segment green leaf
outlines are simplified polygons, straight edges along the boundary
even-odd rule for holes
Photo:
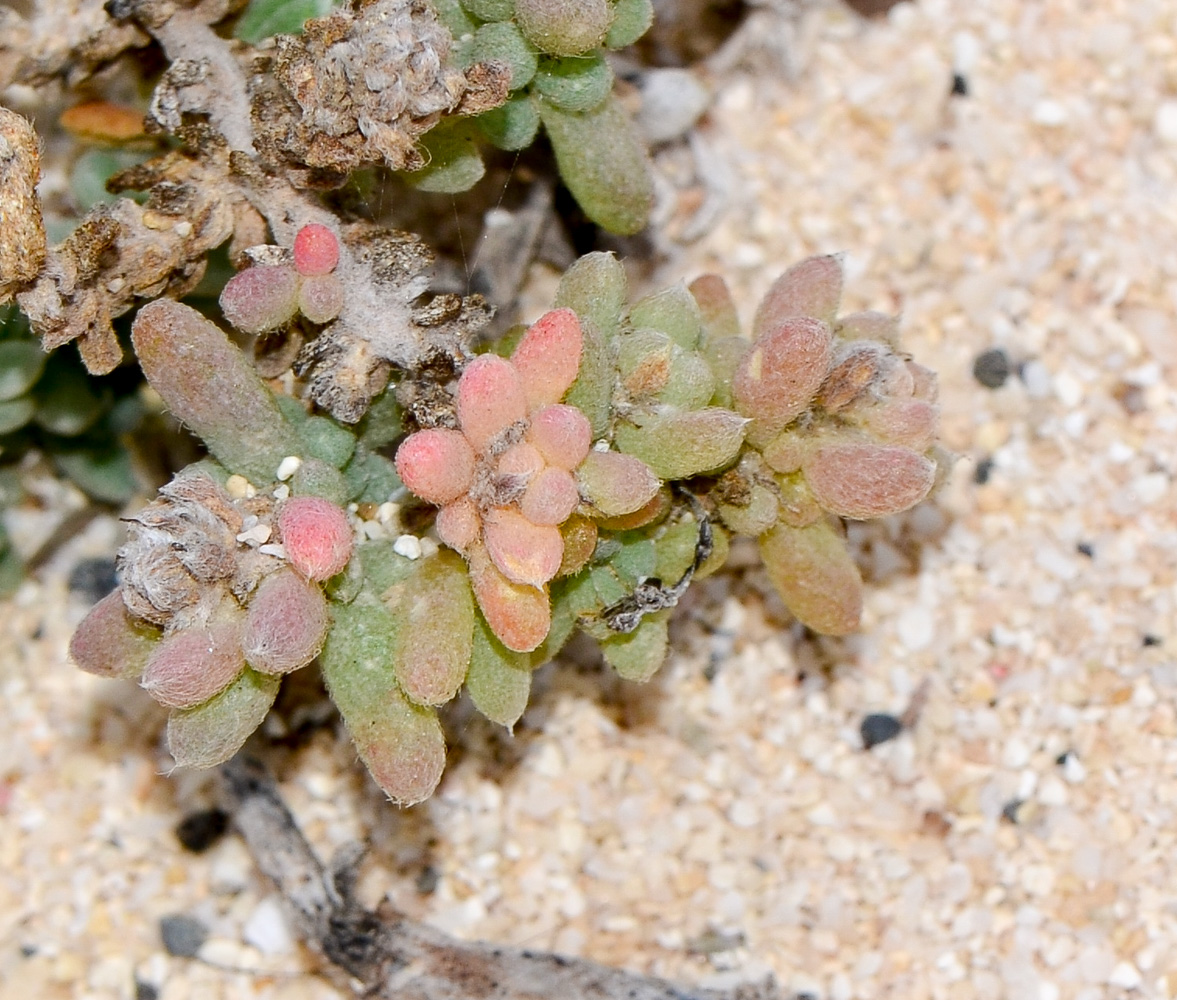
[[[310,454],[338,469],[343,468],[351,458],[356,448],[356,438],[354,433],[331,418],[316,415],[306,418],[300,429]]]
[[[24,394],[33,386],[40,377],[46,365],[47,355],[34,340],[14,340],[0,343],[0,401],[8,401]]]
[[[401,418],[401,410],[396,398],[395,386],[391,384],[379,395],[375,398],[359,425],[360,442],[370,449],[377,449],[392,443],[403,433]]]
[[[476,708],[490,720],[511,729],[525,711],[530,693],[532,654],[518,653],[507,649],[492,632],[482,616],[478,614],[475,619],[472,655],[466,681],[466,688]]]
[[[65,437],[73,437],[89,429],[100,417],[104,408],[104,401],[94,390],[94,381],[71,359],[54,357],[47,366],[33,393],[37,403],[35,422],[48,432]]]
[[[343,472],[347,487],[347,495],[353,502],[379,504],[389,501],[393,493],[404,487],[391,460],[370,450],[361,443],[357,445],[355,453]]]
[[[132,328],[133,347],[148,381],[160,395],[171,412],[205,441],[211,453],[226,467],[259,485],[271,483],[283,458],[300,454],[304,446],[296,428],[285,418],[275,398],[243,354],[222,331],[195,310],[167,299],[158,299],[139,309]]]
[[[36,409],[36,405],[33,399],[27,395],[16,399],[0,402],[0,435],[11,433],[25,426],[32,418]]]
[[[684,350],[692,351],[698,347],[703,327],[701,311],[695,299],[683,284],[679,284],[644,298],[631,308],[630,321],[634,327],[647,327],[666,333]]]
[[[531,95],[527,92],[511,96],[505,103],[478,116],[475,121],[489,141],[499,148],[508,151],[517,151],[525,148],[533,142],[539,127],[540,121],[537,103]]]
[[[257,44],[265,38],[278,34],[297,34],[301,32],[304,23],[307,19],[326,15],[332,8],[332,0],[251,0],[236,25],[234,32],[235,37],[251,44]]]
[[[608,342],[617,335],[628,294],[627,278],[624,267],[613,253],[596,251],[581,257],[564,274],[559,283],[554,302],[554,308],[571,307],[582,320],[590,321]]]
[[[607,231],[623,235],[633,235],[647,224],[653,201],[653,184],[647,152],[634,124],[612,94],[598,107],[586,113],[569,112],[547,101],[541,102],[540,114],[555,153],[560,175],[587,216]]]
[[[122,504],[129,500],[134,494],[138,485],[130,455],[125,449],[116,444],[108,446],[82,447],[53,452],[51,457],[59,470],[92,498],[105,503]]]
[[[652,0],[616,0],[614,7],[614,19],[605,37],[605,47],[615,49],[627,46],[637,41],[652,25],[655,13]]]
[[[462,6],[473,15],[483,21],[503,21],[511,19],[515,12],[515,0],[462,0]]]
[[[570,112],[585,112],[597,107],[607,98],[613,87],[614,75],[610,64],[599,55],[580,57],[549,58],[543,59],[535,75],[533,87],[544,98],[558,107]]]
[[[470,122],[461,121],[437,126],[424,135],[421,143],[428,160],[427,165],[418,171],[403,174],[407,182],[419,190],[434,193],[460,193],[472,187],[485,174],[485,167],[478,149],[474,127]]]
[[[640,683],[648,681],[665,661],[669,645],[668,628],[669,611],[663,611],[646,616],[633,632],[612,637],[601,642],[602,651],[606,660],[621,678]]]
[[[265,719],[280,689],[280,678],[268,676],[246,668],[233,683],[203,704],[191,709],[172,711],[168,719],[167,736],[169,749],[178,767],[213,768],[231,758]]]
[[[471,54],[474,62],[498,61],[507,65],[511,71],[509,89],[515,91],[529,83],[537,71],[538,53],[534,46],[525,39],[515,24],[509,21],[485,23],[475,32]]]
[[[615,444],[621,451],[635,456],[647,464],[659,478],[666,480],[683,479],[698,474],[718,471],[733,461],[738,454],[746,432],[746,421],[731,411],[716,407],[708,407],[700,410],[671,412],[644,419],[641,425],[625,422],[619,423],[615,433]]]
[[[320,660],[323,677],[361,757],[378,784],[395,803],[409,805],[429,797],[440,780],[445,764],[445,739],[435,710],[412,705],[400,690],[393,673],[392,664],[395,623],[392,615],[372,596],[364,592],[351,604],[333,606],[334,622]]]

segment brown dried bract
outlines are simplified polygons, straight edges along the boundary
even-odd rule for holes
[[[109,184],[114,191],[138,188],[152,191],[143,207],[128,198],[95,207],[63,243],[51,249],[35,285],[17,297],[46,351],[75,340],[89,372],[106,374],[122,361],[122,352],[111,321],[129,310],[137,301],[167,295],[178,298],[192,290],[204,274],[207,252],[225,241],[234,231],[239,219],[254,213],[239,193],[225,183],[226,165],[223,159],[200,161],[176,151],[115,176]]]
[[[425,0],[374,0],[354,10],[343,10],[306,22],[302,36],[278,36],[272,67],[276,87],[260,73],[253,79],[253,126],[260,145],[272,159],[284,159],[319,173],[302,178],[307,183],[341,183],[351,171],[366,163],[383,163],[395,170],[419,170],[426,162],[416,143],[419,137],[435,125],[444,114],[477,114],[505,102],[510,71],[500,63],[477,64],[464,73],[447,62],[451,38]]]
[[[31,124],[21,116],[0,106],[0,303],[7,301],[18,290],[32,282],[40,271],[46,255],[46,238],[36,186],[40,178],[40,161],[37,137]]]

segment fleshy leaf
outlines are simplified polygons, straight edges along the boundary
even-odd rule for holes
[[[222,331],[195,310],[167,299],[157,299],[140,309],[131,329],[135,352],[146,377],[176,417],[199,435],[222,465],[260,485],[272,482],[283,457],[299,453],[301,443],[297,431],[284,417],[271,394],[249,362]]]
[[[435,555],[419,560],[416,573],[384,598],[399,622],[393,664],[397,680],[409,699],[419,705],[439,705],[451,700],[463,683],[470,662],[475,614],[465,565],[461,557],[447,550],[439,550]]]
[[[321,651],[329,624],[327,603],[319,586],[312,583],[292,569],[281,569],[267,576],[258,587],[249,604],[242,644],[246,660],[254,669],[266,674],[283,674],[307,665]]]
[[[487,551],[496,566],[512,582],[539,588],[553,578],[559,569],[563,553],[563,541],[557,527],[535,524],[512,506],[489,509],[483,516],[483,536]]]
[[[669,645],[667,611],[646,616],[633,632],[608,638],[601,642],[602,654],[621,678],[634,682],[643,683],[651,679],[665,661]]]
[[[575,112],[589,111],[601,104],[611,92],[614,81],[613,70],[607,61],[598,54],[587,58],[551,58],[541,61],[532,86],[544,99],[565,110]]]
[[[757,338],[778,327],[784,319],[806,315],[833,325],[841,298],[843,274],[840,256],[814,256],[793,266],[774,282],[758,307],[753,322],[753,337]]]
[[[295,269],[302,276],[321,276],[332,272],[337,266],[340,255],[340,247],[338,239],[334,232],[326,226],[319,224],[309,224],[300,228],[295,237],[292,250]]]
[[[781,523],[760,539],[761,556],[771,581],[789,610],[805,625],[818,632],[831,635],[844,635],[858,628],[862,607],[862,581],[843,538],[826,520],[801,528],[793,528]]]
[[[12,340],[0,343],[0,401],[12,400],[26,393],[36,382],[44,370],[47,356],[38,344],[31,340]]]
[[[680,283],[642,299],[631,308],[630,320],[635,328],[645,327],[661,331],[669,335],[680,348],[691,351],[698,347],[703,327],[702,313],[697,302],[685,286]]]
[[[731,411],[716,406],[699,410],[673,412],[653,418],[641,426],[625,423],[619,424],[615,437],[616,445],[628,454],[638,457],[659,477],[666,480],[680,479],[702,473],[717,471],[734,460],[743,442],[748,422]]]
[[[307,319],[316,324],[325,324],[336,318],[344,306],[345,290],[339,278],[333,274],[324,274],[304,277],[301,282],[298,300],[298,308]]]
[[[396,468],[403,482],[416,495],[434,504],[443,505],[466,493],[472,481],[475,465],[475,457],[467,437],[461,432],[443,428],[433,428],[416,432],[404,440],[396,454]]]
[[[529,327],[512,354],[511,361],[522,379],[529,409],[545,405],[558,403],[576,379],[580,363],[583,343],[579,320],[573,310],[565,308],[548,311]]]
[[[513,363],[491,354],[484,354],[474,358],[462,373],[457,389],[457,412],[462,432],[476,452],[482,452],[495,438],[512,425],[526,418],[528,410],[527,399],[522,379]]]
[[[280,328],[293,317],[298,308],[300,287],[297,271],[286,265],[256,265],[239,272],[228,281],[220,295],[220,303],[226,319],[237,329],[249,335],[257,335]]]
[[[461,498],[443,507],[438,513],[435,522],[435,526],[440,539],[447,545],[460,552],[465,552],[470,545],[481,536],[481,521],[475,504],[467,498]]]
[[[353,545],[353,533],[345,512],[335,504],[318,497],[302,496],[292,498],[284,503],[279,514],[278,524],[286,554],[292,566],[311,580],[323,581],[342,571],[351,556]]]
[[[502,105],[480,114],[475,120],[482,131],[495,146],[506,151],[518,151],[531,145],[539,128],[540,118],[536,100],[528,92],[513,95]]]
[[[231,620],[215,621],[204,627],[192,627],[175,633],[160,641],[151,652],[140,685],[162,704],[175,708],[191,708],[204,702],[228,686],[244,668],[245,663],[241,645],[242,631],[240,618],[235,617]]]
[[[525,653],[511,651],[500,642],[479,614],[475,621],[472,658],[466,680],[466,688],[476,708],[490,720],[511,729],[526,709],[531,685],[531,657]]]
[[[479,153],[474,126],[466,120],[433,127],[420,141],[428,159],[428,164],[419,170],[403,175],[410,184],[419,190],[434,193],[460,193],[474,186],[485,173],[485,166]]]
[[[557,526],[564,522],[575,510],[580,500],[576,481],[568,471],[559,468],[549,467],[544,469],[528,487],[520,502],[520,508],[525,518],[534,524]]]
[[[652,0],[617,0],[614,4],[614,19],[605,37],[605,46],[614,49],[624,47],[634,43],[649,29],[653,22],[655,12]]]
[[[553,55],[570,56],[581,54],[600,45],[613,20],[613,7],[609,0],[515,0],[515,20],[526,37],[541,50]]]
[[[578,408],[564,404],[555,404],[541,408],[532,414],[527,441],[536,448],[546,462],[558,468],[572,471],[582,462],[588,453],[591,443],[592,429],[587,418]]]
[[[580,410],[589,422],[592,435],[601,436],[607,431],[610,423],[613,390],[616,376],[610,342],[606,341],[593,323],[582,318],[583,349],[577,378],[565,396],[567,404]]]
[[[598,251],[582,256],[565,272],[560,281],[555,298],[555,306],[572,308],[581,319],[589,321],[606,340],[611,340],[616,335],[626,303],[628,291],[627,279],[624,267],[613,253]]]
[[[865,443],[829,444],[817,449],[806,461],[803,467],[804,476],[814,495],[824,509],[840,516],[855,519],[869,519],[894,514],[912,507],[927,496],[935,480],[936,464],[923,455],[902,446],[883,446]]]
[[[363,593],[350,604],[333,607],[334,622],[320,660],[324,679],[332,699],[339,709],[360,756],[382,790],[397,804],[410,805],[428,798],[439,783],[445,764],[445,739],[434,709],[413,705],[399,689],[391,668],[395,627],[392,615],[373,597]]]
[[[508,19],[484,24],[474,33],[471,57],[476,62],[499,61],[506,64],[510,70],[509,90],[515,91],[529,83],[537,71],[538,57],[535,47],[524,38],[517,25]]]
[[[178,767],[209,768],[225,762],[237,753],[251,734],[261,725],[275,700],[280,687],[280,678],[261,674],[246,668],[234,682],[210,700],[197,707],[186,710],[173,710],[169,716],[167,731],[168,748]]]
[[[529,652],[543,643],[551,624],[551,613],[547,594],[544,590],[510,581],[495,566],[483,546],[475,544],[469,554],[470,577],[480,610],[494,633],[507,648],[519,652]]]
[[[591,111],[579,113],[566,111],[548,102],[541,102],[540,114],[554,150],[560,175],[587,216],[603,228],[618,235],[633,235],[647,224],[654,194],[648,155],[635,126],[614,95],[610,95],[601,105]]]
[[[581,495],[606,517],[614,517],[633,513],[648,504],[656,495],[661,483],[650,467],[636,457],[611,451],[590,451],[576,473]]]
[[[737,368],[733,382],[733,396],[740,412],[755,420],[749,431],[749,440],[754,444],[767,442],[808,407],[829,370],[832,353],[832,337],[829,326],[821,320],[799,316],[786,319],[756,340]]]
[[[131,616],[127,610],[120,589],[115,589],[95,605],[75,630],[69,645],[70,656],[82,671],[109,678],[137,679],[142,675],[148,659],[160,638],[159,630]]]

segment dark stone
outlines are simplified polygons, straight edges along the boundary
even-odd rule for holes
[[[984,387],[994,389],[1001,387],[1008,379],[1012,371],[1012,366],[1008,355],[1002,348],[993,348],[982,353],[976,357],[973,366],[973,377]]]
[[[879,744],[887,742],[897,737],[903,728],[901,721],[895,716],[884,713],[872,713],[864,717],[860,726],[860,733],[864,748],[868,750]]]
[[[139,980],[135,980],[135,1000],[158,1000],[159,992],[158,987],[152,984]]]
[[[1015,798],[1006,803],[1002,810],[1002,818],[1011,824],[1016,825],[1019,821],[1019,812],[1024,804],[1024,800]]]
[[[109,594],[118,584],[114,558],[91,558],[80,561],[71,571],[68,582],[69,589],[83,597],[91,604],[96,603]]]
[[[973,476],[974,482],[978,485],[985,485],[989,480],[995,463],[991,457],[985,457],[977,462]]]
[[[436,889],[440,881],[440,872],[432,865],[426,865],[419,872],[415,881],[415,885],[418,892],[424,895],[432,894]]]
[[[220,809],[212,808],[191,813],[178,824],[175,831],[178,840],[184,848],[194,853],[200,853],[206,850],[224,835],[228,822],[228,815]]]
[[[1145,634],[1142,638],[1142,646],[1147,647],[1154,647],[1161,646],[1163,641],[1161,637],[1154,634]]]
[[[1068,760],[1076,755],[1073,750],[1067,750],[1056,757],[1055,762],[1057,766],[1065,766]]]
[[[208,931],[204,924],[196,918],[181,914],[171,914],[161,918],[159,924],[161,940],[168,954],[179,957],[195,957],[208,937]]]
[[[954,72],[952,78],[950,93],[952,97],[965,97],[969,96],[969,88],[967,80],[965,76],[958,72]]]
[[[1095,554],[1093,545],[1091,543],[1083,542],[1076,543],[1076,551],[1081,554],[1090,559],[1094,557]]]

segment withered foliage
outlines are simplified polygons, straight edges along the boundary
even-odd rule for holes
[[[126,197],[92,209],[66,241],[47,250],[35,188],[39,173],[37,142],[27,122],[8,111],[0,115],[0,219],[0,301],[15,295],[47,350],[75,340],[88,371],[108,373],[123,360],[112,321],[147,300],[189,294],[204,274],[208,251],[228,242],[232,262],[243,266],[245,249],[270,242],[288,246],[299,226],[330,220],[311,190],[340,184],[360,164],[383,163],[395,169],[415,169],[425,163],[416,141],[447,114],[477,114],[506,100],[508,72],[501,63],[480,63],[463,72],[447,64],[449,36],[425,0],[355,0],[327,17],[309,21],[302,37],[279,36],[257,48],[222,37],[211,27],[243,7],[242,0],[113,0],[103,6],[83,2],[67,33],[70,44],[10,15],[2,15],[16,33],[0,40],[0,81],[40,82],[70,66],[80,32],[91,49],[115,57],[129,46],[157,42],[170,62],[152,96],[146,120],[147,132],[178,137],[183,146],[111,178],[110,191],[147,191],[145,205]],[[349,295],[338,319],[301,348],[297,368],[308,377],[312,397],[341,420],[354,421],[387,383],[391,365],[409,368],[440,351],[460,358],[491,313],[481,298],[448,296],[420,305],[433,255],[416,238],[358,223],[348,226],[346,259],[340,271]],[[10,51],[17,37],[27,45],[19,60]]]

